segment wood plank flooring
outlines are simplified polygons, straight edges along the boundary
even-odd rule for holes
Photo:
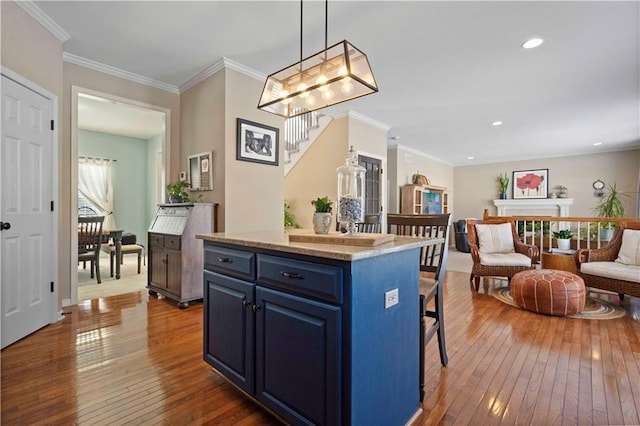
[[[134,293],[85,301],[71,309],[60,323],[48,326],[1,351],[1,422],[8,425],[37,424],[86,424],[90,425],[149,424],[169,424],[262,425],[279,424],[279,420],[246,397],[209,368],[202,359],[202,305],[195,303],[185,310],[176,309],[174,302],[148,297],[145,290]],[[541,316],[511,307],[484,293],[475,293],[469,285],[468,274],[448,271],[445,289],[445,321],[449,366],[441,368],[435,337],[427,346],[426,396],[417,425],[450,424],[640,424],[640,300],[627,297],[623,304],[627,312],[624,318],[612,320],[583,320]]]

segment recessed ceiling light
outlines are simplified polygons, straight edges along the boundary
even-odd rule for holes
[[[602,145],[602,142],[597,142],[592,145],[594,146],[598,146]]]
[[[526,49],[530,49],[535,48],[539,46],[543,43],[543,40],[539,38],[533,38],[528,40],[522,44],[522,47]]]
[[[503,124],[503,122],[501,121],[494,121],[493,123],[492,121],[492,126],[499,126]]]
[[[474,158],[474,156],[468,156],[467,159],[469,160],[473,160]]]

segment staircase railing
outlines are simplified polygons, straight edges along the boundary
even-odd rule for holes
[[[300,143],[307,140],[309,136],[309,130],[318,127],[318,112],[312,111],[290,118],[285,121],[285,128],[284,132],[285,148],[289,153],[298,152]]]

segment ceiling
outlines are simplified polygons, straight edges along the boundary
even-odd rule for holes
[[[328,44],[347,39],[368,55],[380,92],[326,109],[328,114],[352,110],[390,127],[388,144],[400,144],[456,166],[640,148],[640,2],[510,2],[330,1],[329,6]],[[300,36],[300,3],[291,1],[109,2],[87,1],[35,1],[36,5],[72,37],[64,44],[64,52],[179,87],[199,72],[225,57],[267,76],[299,60]],[[304,57],[324,49],[324,1],[304,1]],[[539,37],[545,40],[539,48],[524,50],[521,43],[532,37]],[[502,126],[492,126],[493,121],[503,121]]]

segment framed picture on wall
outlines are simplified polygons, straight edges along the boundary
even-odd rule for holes
[[[522,199],[547,198],[548,194],[548,169],[535,169],[535,170],[513,171],[513,199]]]
[[[188,175],[188,181],[190,185],[190,189],[196,191],[204,191],[213,190],[213,170],[211,160],[212,162],[212,151],[192,155],[188,157],[187,171]]]
[[[237,160],[254,162],[277,166],[279,157],[279,129],[239,118],[237,118]]]

